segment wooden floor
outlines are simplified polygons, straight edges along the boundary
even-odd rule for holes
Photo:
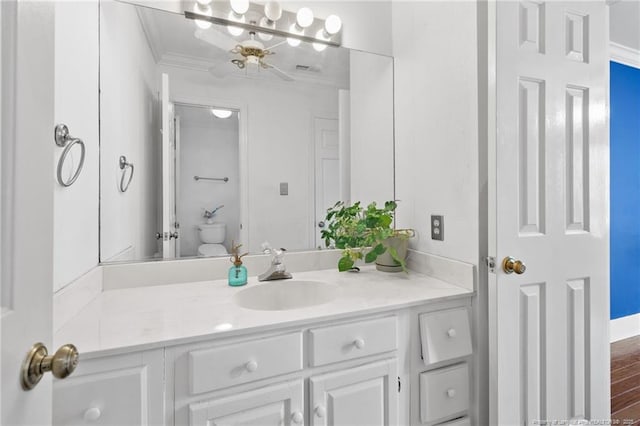
[[[618,420],[620,425],[640,425],[640,335],[620,341],[611,344],[611,405],[612,419]]]

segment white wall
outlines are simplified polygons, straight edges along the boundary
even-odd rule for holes
[[[393,115],[394,111],[393,78],[393,60],[387,56],[373,55],[357,51],[350,51],[350,99],[351,103],[350,116],[350,179],[351,185],[350,194],[352,202],[361,201],[364,207],[375,200],[382,207],[385,201],[394,200],[394,140]]]
[[[76,182],[71,187],[64,187],[58,184],[55,173],[63,148],[56,147],[54,151],[52,181],[54,196],[54,291],[59,290],[98,264],[98,197],[99,165],[98,104],[98,2],[56,2],[55,9],[55,122],[67,124],[72,136],[82,139],[86,147],[86,157],[83,169]],[[74,173],[80,159],[80,152],[74,148],[65,162],[64,177],[69,178]],[[42,143],[54,143],[53,138]],[[51,213],[42,210],[43,215]]]
[[[265,84],[262,80],[238,79],[231,77],[216,79],[206,72],[169,67],[160,67],[170,75],[171,97],[174,102],[207,105],[231,106],[244,105],[248,117],[240,117],[241,126],[244,119],[247,126],[248,150],[248,224],[243,224],[248,230],[248,251],[259,252],[263,241],[269,241],[273,246],[282,247],[292,250],[307,249],[313,245],[314,202],[313,179],[313,117],[338,118],[338,90],[319,86],[292,84],[286,82]],[[281,196],[279,192],[280,182],[289,182],[289,195]]]
[[[479,218],[478,213],[478,136],[477,11],[475,2],[444,2],[393,2],[393,45],[395,61],[396,195],[399,200],[398,223],[401,227],[411,227],[417,231],[417,237],[411,240],[411,246],[418,250],[478,265]],[[430,215],[444,215],[444,241],[433,241],[430,237]]]
[[[149,48],[135,9],[125,4],[107,1],[101,4],[100,38],[101,60],[101,209],[100,213],[101,239],[101,261],[150,258],[157,252],[157,242],[152,236],[161,229],[157,226],[158,192],[148,188],[156,188],[160,183],[159,157],[160,145],[157,78],[155,63]],[[134,164],[135,172],[132,183],[126,193],[120,192],[119,187],[122,172],[118,163],[120,155],[125,155],[128,161]]]
[[[221,205],[225,206],[214,215],[213,221],[225,223],[227,227],[226,238],[224,244],[229,252],[232,241],[239,242],[240,209],[239,160],[239,125],[237,112],[227,119],[215,118],[208,109],[177,105],[176,116],[180,118],[180,179],[177,203],[177,216],[180,223],[180,236],[179,240],[181,256],[197,256],[197,248],[201,243],[198,234],[197,225],[206,221],[203,215],[205,209],[210,211]],[[205,177],[229,177],[228,183],[204,180],[195,181],[193,177],[197,175]]]

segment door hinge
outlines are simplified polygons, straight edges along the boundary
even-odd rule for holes
[[[496,262],[494,257],[488,256],[485,260],[487,266],[490,273],[495,273]]]
[[[398,393],[402,392],[401,391],[401,381],[400,377],[397,377],[398,385]]]

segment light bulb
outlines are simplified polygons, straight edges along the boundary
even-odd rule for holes
[[[216,117],[222,119],[226,119],[231,117],[233,113],[233,112],[229,110],[219,109],[211,109],[212,114]]]
[[[289,38],[291,37],[287,38],[287,43],[292,47],[296,47],[300,45],[301,41],[301,40],[294,38]],[[298,29],[296,24],[295,23],[290,26],[290,32],[297,35],[303,35],[304,31]]]
[[[265,4],[264,8],[264,12],[267,19],[274,22],[280,19],[282,15],[282,7],[278,2],[274,1],[270,1]]]
[[[332,35],[336,34],[341,30],[342,24],[341,18],[336,15],[331,15],[326,18],[325,23],[325,29],[328,34]]]
[[[275,29],[275,22],[274,22],[270,20],[266,17],[262,17],[260,21],[260,26],[266,28]],[[258,35],[263,41],[269,41],[273,39],[273,35],[271,34],[263,33],[259,32]]]
[[[320,52],[324,51],[327,47],[327,45],[322,43],[312,43],[313,48],[317,51]],[[320,29],[316,34],[316,38],[322,40],[327,40],[325,36],[325,34],[324,30]]]
[[[212,9],[207,5],[203,5],[199,2],[194,5],[193,12],[198,14],[210,16],[212,15]],[[197,27],[204,30],[208,29],[212,26],[212,22],[201,20],[195,19],[195,23]]]
[[[227,29],[230,34],[234,36],[240,36],[244,31],[244,29],[239,27],[231,26],[227,26]],[[236,22],[245,23],[245,19],[244,15],[243,15],[239,17],[232,11],[230,11],[228,16],[228,20]]]
[[[200,4],[202,6],[208,6],[213,1],[211,0],[196,0],[198,4]]]
[[[243,15],[248,11],[249,7],[249,0],[230,0],[230,4],[232,9],[235,13],[239,15]]]
[[[302,28],[307,28],[313,23],[314,17],[312,10],[306,7],[303,7],[297,12],[296,19],[298,25]]]

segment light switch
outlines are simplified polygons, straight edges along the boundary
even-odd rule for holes
[[[285,196],[289,195],[288,194],[288,182],[281,182],[280,185],[280,195]]]

